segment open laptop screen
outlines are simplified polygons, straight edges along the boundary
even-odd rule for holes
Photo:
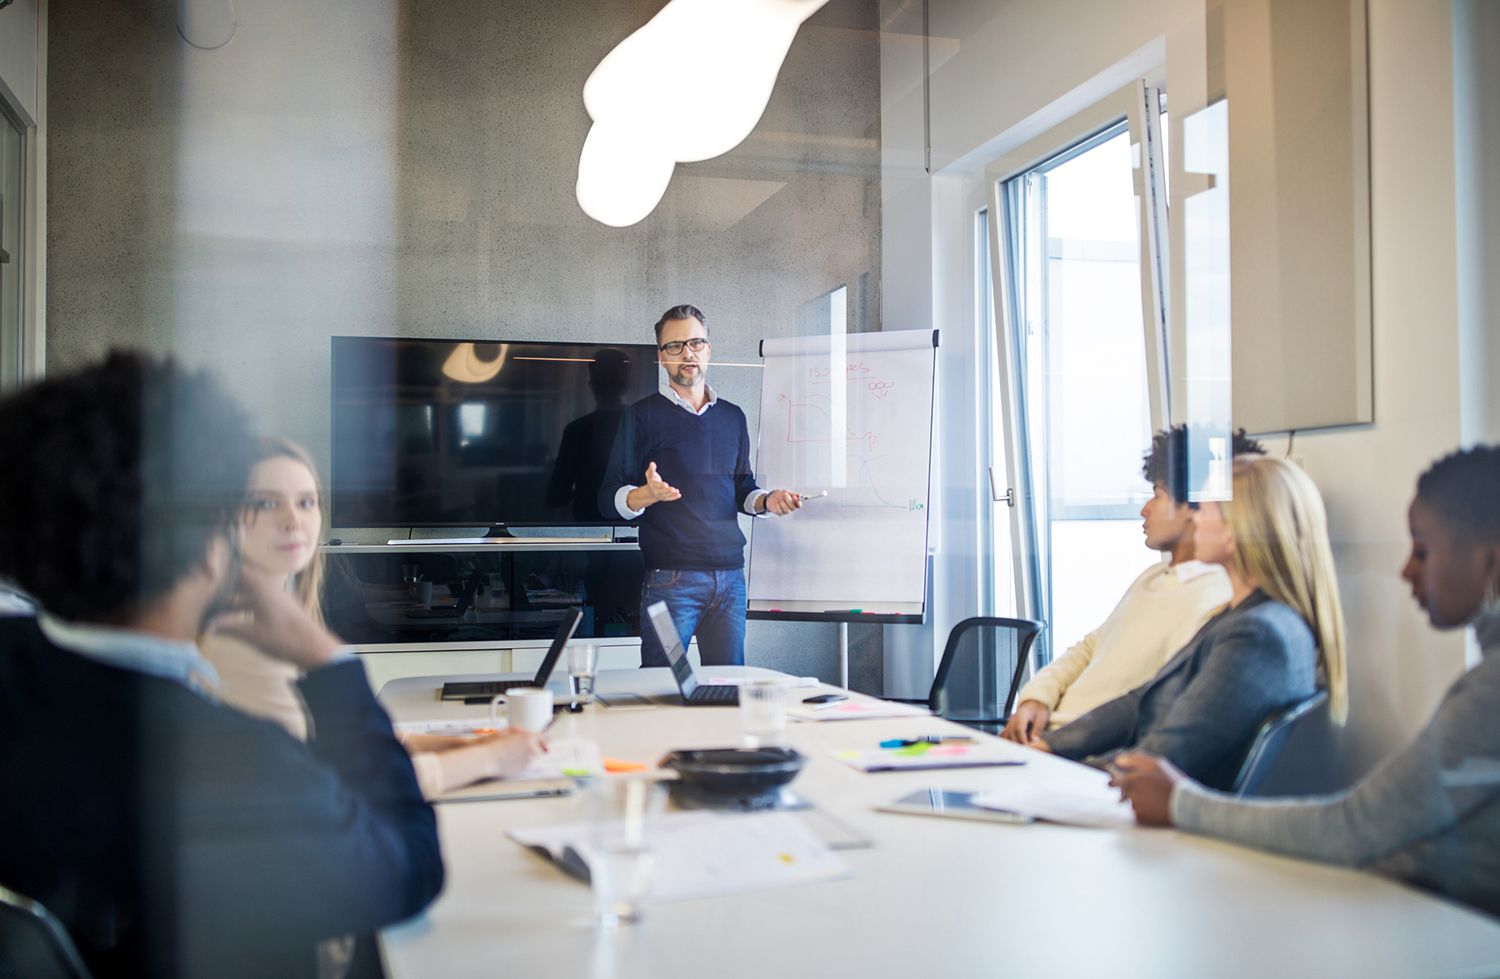
[[[582,613],[576,608],[568,609],[550,646],[540,665],[532,685],[539,688],[547,685],[562,652],[576,631],[582,618]]]
[[[657,602],[648,608],[648,614],[661,644],[665,651],[676,680],[684,698],[690,698],[698,685],[692,665],[684,649],[678,632],[665,602]]]

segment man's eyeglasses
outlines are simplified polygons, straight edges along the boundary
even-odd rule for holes
[[[680,355],[686,349],[696,353],[700,352],[711,345],[707,338],[699,337],[686,340],[678,340],[660,344],[658,350],[672,356]]]

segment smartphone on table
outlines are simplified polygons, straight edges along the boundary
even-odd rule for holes
[[[829,707],[848,700],[847,694],[825,693],[802,699],[802,703],[816,710]]]

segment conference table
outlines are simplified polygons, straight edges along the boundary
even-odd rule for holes
[[[392,979],[481,976],[649,979],[799,976],[901,977],[1006,975],[1014,977],[1179,976],[1500,976],[1500,920],[1375,875],[1271,855],[1173,830],[986,823],[874,811],[874,807],[926,786],[977,791],[1020,777],[1058,785],[1093,771],[1035,750],[1007,744],[1024,766],[863,774],[831,756],[833,750],[875,747],[882,739],[975,733],[932,716],[790,723],[786,741],[808,757],[791,789],[815,806],[808,825],[839,825],[859,847],[837,852],[851,873],[844,879],[650,906],[637,924],[597,928],[588,887],[506,836],[507,830],[583,820],[578,797],[439,804],[436,808],[447,869],[446,888],[426,913],[381,934],[387,970]],[[667,669],[601,671],[598,692],[634,691],[656,701],[650,709],[614,709],[594,704],[580,714],[560,714],[553,736],[595,739],[606,756],[652,763],[670,749],[737,745],[741,733],[738,709],[672,705],[673,682]],[[488,707],[438,701],[441,682],[485,675],[391,680],[379,696],[397,722],[475,722],[487,717]],[[707,676],[782,676],[754,667],[703,669]],[[793,689],[796,700],[833,687]]]

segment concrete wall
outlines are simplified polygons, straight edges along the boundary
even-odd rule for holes
[[[1349,729],[1330,743],[1298,745],[1280,782],[1287,789],[1350,780],[1419,727],[1464,662],[1462,637],[1432,632],[1396,577],[1406,549],[1404,512],[1417,474],[1429,461],[1476,433],[1461,423],[1461,402],[1479,402],[1469,417],[1492,418],[1494,401],[1475,395],[1476,378],[1496,377],[1494,369],[1466,369],[1477,336],[1495,337],[1493,306],[1478,304],[1466,332],[1459,331],[1459,260],[1464,261],[1473,296],[1486,297],[1475,262],[1475,241],[1494,251],[1500,227],[1455,199],[1455,166],[1469,167],[1461,191],[1472,196],[1495,183],[1496,156],[1471,150],[1455,161],[1454,22],[1450,4],[1369,0],[1375,421],[1371,426],[1298,435],[1292,451],[1317,481],[1327,500],[1349,628],[1352,701]],[[1203,5],[1172,0],[993,5],[970,0],[932,0],[931,29],[945,60],[933,58],[931,126],[935,176],[929,180],[895,164],[902,146],[919,153],[920,128],[885,133],[886,198],[921,196],[927,209],[887,207],[883,232],[887,241],[951,241],[953,224],[973,222],[966,206],[943,211],[935,187],[943,180],[977,181],[984,161],[1065,117],[1110,88],[1124,83],[1155,44],[1166,50],[1167,90],[1204,88],[1201,68],[1193,79],[1190,57],[1177,57],[1179,39],[1202,34]],[[938,308],[933,284],[945,274],[923,266],[900,270],[886,265],[885,308]],[[910,655],[930,657],[951,622],[935,622],[928,643]],[[887,114],[910,93],[890,87],[886,93]],[[1468,117],[1496,119],[1492,101]],[[1467,215],[1461,253],[1456,211]],[[1490,92],[1483,83],[1460,91]]]
[[[53,369],[80,363],[117,344],[141,346],[219,369],[264,424],[328,458],[328,337],[338,334],[642,341],[662,308],[689,300],[708,312],[719,361],[754,363],[760,338],[795,334],[802,306],[843,283],[863,292],[854,329],[880,328],[880,296],[879,38],[871,5],[835,0],[802,27],[761,124],[743,145],[719,159],[680,168],[659,210],[633,229],[606,229],[583,216],[573,197],[577,158],[589,121],[581,102],[581,85],[599,59],[661,6],[660,0],[478,3],[471,0],[268,0],[237,5],[239,29],[227,47],[193,50],[177,38],[171,4],[144,0],[54,0],[51,17],[49,359]],[[805,674],[833,675],[832,626],[753,623],[751,662]],[[757,369],[721,367],[710,380],[756,422],[760,380]],[[879,649],[856,665],[856,683],[879,688]]]

